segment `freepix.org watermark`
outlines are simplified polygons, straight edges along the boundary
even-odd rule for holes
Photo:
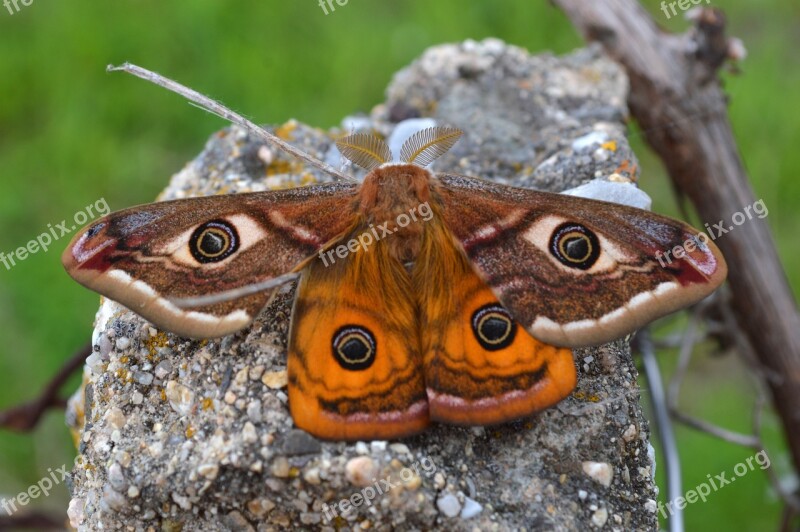
[[[700,4],[704,1],[706,4],[710,4],[710,0],[676,0],[671,2],[663,1],[661,3],[661,9],[667,19],[669,19],[677,14],[676,6],[681,11],[687,11],[691,6]]]
[[[433,212],[429,204],[425,202],[416,207],[411,208],[408,214],[402,213],[397,216],[395,222],[397,226],[393,231],[389,227],[390,222],[386,222],[377,226],[371,223],[368,230],[363,232],[356,237],[349,240],[346,245],[342,244],[327,250],[322,249],[319,253],[319,257],[323,262],[326,267],[336,262],[334,255],[341,259],[345,259],[350,253],[354,253],[361,249],[368,252],[369,246],[387,236],[393,234],[403,228],[408,226],[411,222],[418,222],[420,219],[425,222],[431,220],[433,216]]]
[[[22,7],[26,7],[30,6],[33,2],[33,0],[3,0],[3,5],[8,11],[12,15],[20,11]]]
[[[330,12],[334,12],[336,8],[334,4],[336,4],[342,7],[346,5],[349,0],[319,0],[318,3],[320,7],[323,11],[326,16]]]
[[[766,218],[769,212],[763,200],[764,199],[760,199],[752,205],[746,206],[742,211],[734,213],[731,217],[731,221],[733,225],[726,226],[723,220],[713,225],[705,224],[707,234],[702,232],[671,249],[656,252],[655,257],[663,268],[672,263],[673,257],[677,260],[684,258],[686,254],[694,251],[698,248],[702,248],[708,240],[715,240],[719,237],[733,230],[747,221],[752,219],[754,213],[760,219]]]
[[[47,497],[52,489],[62,483],[68,477],[67,466],[64,465],[54,471],[50,468],[48,468],[49,475],[44,477],[24,491],[9,499],[0,497],[0,506],[9,517],[18,511],[18,506],[23,507],[41,496]]]
[[[0,261],[8,271],[19,262],[23,261],[29,256],[42,251],[46,252],[52,243],[71,233],[91,220],[99,216],[103,216],[109,213],[110,209],[105,199],[101,198],[91,204],[87,205],[83,210],[76,212],[73,218],[74,224],[69,227],[66,219],[54,225],[48,224],[48,231],[43,232],[34,239],[30,240],[27,244],[7,253],[0,252]]]
[[[359,507],[363,504],[371,505],[373,500],[379,495],[383,495],[403,484],[407,484],[416,478],[420,478],[420,466],[427,478],[435,474],[436,467],[433,461],[426,456],[411,465],[402,469],[399,474],[400,482],[395,478],[394,483],[390,476],[377,480],[373,478],[373,483],[354,493],[348,499],[341,499],[338,503],[331,505],[323,504],[323,510],[326,521],[329,522],[334,518],[339,516],[339,511],[343,516],[353,509]]]
[[[722,472],[716,475],[707,474],[707,482],[703,482],[685,493],[683,497],[679,497],[664,504],[663,502],[658,502],[658,510],[662,517],[666,519],[668,514],[672,515],[676,508],[682,511],[688,504],[693,504],[699,500],[705,503],[708,496],[733,482],[738,478],[744,476],[755,469],[754,462],[763,470],[769,468],[771,464],[770,459],[765,450],[761,450],[753,456],[748,457],[745,461],[737,464],[733,469],[733,476],[728,477],[726,472]]]

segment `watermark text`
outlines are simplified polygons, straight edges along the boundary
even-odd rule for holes
[[[323,11],[326,16],[331,12],[335,11],[335,3],[341,7],[345,6],[350,0],[319,0],[318,3],[320,7]]]
[[[433,218],[433,212],[429,204],[426,202],[410,209],[408,214],[402,213],[397,216],[395,222],[397,227],[391,230],[389,221],[379,225],[370,224],[368,230],[351,239],[345,244],[341,244],[333,248],[320,250],[319,257],[326,267],[336,262],[335,256],[344,260],[350,253],[354,253],[360,250],[368,251],[369,246],[387,236],[392,234],[409,225],[412,221],[416,222],[420,220],[427,222]]]
[[[763,470],[769,468],[771,464],[770,459],[765,450],[761,450],[753,456],[748,457],[745,461],[737,464],[733,469],[733,476],[728,477],[726,472],[722,472],[716,475],[707,474],[707,482],[702,482],[693,489],[686,492],[683,497],[678,497],[666,503],[658,502],[658,510],[662,517],[666,519],[668,514],[672,515],[676,509],[682,510],[689,504],[693,504],[699,500],[705,503],[708,496],[733,482],[738,478],[744,476],[755,469],[754,462]]]
[[[68,466],[64,465],[54,471],[48,467],[49,476],[44,477],[24,491],[9,499],[4,498],[0,498],[0,508],[4,509],[9,517],[19,510],[17,506],[23,507],[41,496],[47,497],[54,486],[57,486],[66,479],[69,474],[66,469]]]
[[[702,232],[671,249],[656,252],[655,257],[663,268],[672,263],[673,258],[677,260],[683,259],[687,254],[692,252],[699,248],[704,250],[704,245],[710,240],[715,240],[719,237],[735,229],[735,227],[743,224],[748,220],[752,219],[754,212],[760,220],[770,214],[762,198],[751,205],[747,205],[742,212],[736,212],[731,217],[731,221],[733,225],[726,226],[723,220],[713,225],[705,224],[707,234]]]
[[[22,7],[26,7],[30,6],[33,2],[33,0],[3,0],[3,4],[11,15],[12,15],[20,11]]]
[[[46,252],[52,243],[73,232],[76,228],[81,227],[94,218],[108,214],[110,209],[105,199],[101,198],[92,204],[87,205],[83,210],[76,212],[72,220],[76,223],[68,227],[68,221],[64,220],[54,225],[48,224],[48,230],[40,234],[34,239],[30,240],[27,244],[7,253],[0,252],[0,261],[8,271],[18,263],[24,260],[29,256],[42,251]]]
[[[685,12],[693,5],[697,5],[705,1],[706,4],[710,4],[710,0],[674,0],[669,2],[662,0],[661,5],[661,9],[667,19],[678,14],[676,8],[681,11]]]
[[[432,476],[436,471],[436,466],[430,458],[425,457],[402,469],[399,474],[400,479],[393,479],[389,476],[378,480],[372,479],[373,484],[366,486],[358,492],[354,493],[347,499],[341,499],[338,503],[331,505],[323,504],[323,510],[326,521],[330,522],[334,518],[339,516],[339,512],[344,515],[363,504],[370,506],[375,497],[386,494],[402,484],[407,484],[420,477],[420,466],[427,477]]]

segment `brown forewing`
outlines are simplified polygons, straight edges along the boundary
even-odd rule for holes
[[[639,209],[606,202],[516,188],[458,175],[437,174],[433,186],[434,196],[441,204],[445,222],[481,277],[488,283],[505,307],[538,339],[555,345],[578,346],[599,344],[625,335],[658,317],[694,303],[711,293],[724,279],[726,272],[724,259],[712,242],[681,259],[663,260],[663,254],[697,235],[698,231],[681,222]],[[548,250],[551,233],[537,228],[547,228],[549,220],[565,220],[582,224],[599,236],[617,256],[608,269],[583,271],[562,267]]]
[[[213,294],[247,286],[291,271],[302,261],[348,228],[354,218],[356,185],[326,184],[286,190],[184,199],[139,206],[112,213],[78,233],[63,254],[62,260],[69,274],[82,284],[132,309],[157,325],[173,332],[194,337],[208,337],[232,332],[223,329],[240,326],[234,324],[220,329],[193,322],[189,316],[165,312],[162,302],[171,299]],[[176,260],[177,247],[192,229],[210,220],[237,217],[248,220],[241,240],[251,239],[248,246],[223,264],[202,264]],[[191,310],[221,318],[241,309],[252,319],[268,300],[271,292],[264,292]],[[134,281],[141,291],[130,288]]]

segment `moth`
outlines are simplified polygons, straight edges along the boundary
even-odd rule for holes
[[[720,251],[708,239],[663,268],[655,255],[693,238],[698,232],[682,222],[638,209],[611,203],[506,186],[473,177],[430,171],[425,167],[452,147],[462,133],[455,128],[437,127],[418,132],[404,143],[397,163],[383,140],[360,132],[336,141],[342,155],[369,171],[361,183],[300,152],[300,157],[342,181],[286,190],[165,201],[117,211],[78,232],[62,256],[65,269],[79,283],[131,309],[160,328],[189,338],[216,338],[246,328],[283,283],[297,281],[288,345],[289,407],[296,426],[320,438],[332,440],[387,439],[417,434],[433,421],[462,425],[498,424],[524,417],[553,405],[569,395],[577,383],[572,348],[600,344],[625,336],[656,318],[701,300],[722,283],[727,269]],[[204,96],[131,64],[120,68],[169,88],[296,154],[298,150]]]

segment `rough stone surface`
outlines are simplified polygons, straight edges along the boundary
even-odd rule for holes
[[[295,529],[348,530],[585,530],[589,529],[650,530],[655,528],[653,465],[648,455],[648,428],[641,411],[634,367],[626,341],[574,351],[578,372],[577,390],[559,405],[532,418],[493,428],[464,428],[436,425],[421,435],[398,442],[322,443],[294,427],[286,406],[286,340],[293,290],[288,286],[246,331],[213,341],[191,341],[160,332],[132,312],[105,300],[96,317],[94,337],[95,351],[85,371],[84,385],[71,402],[70,418],[79,436],[80,464],[72,471],[71,523],[81,530],[272,530]],[[636,179],[635,159],[624,137],[626,82],[622,71],[592,48],[564,57],[534,56],[496,40],[437,46],[396,75],[387,92],[387,100],[366,117],[350,117],[342,124],[389,135],[399,121],[423,116],[461,127],[467,133],[451,152],[436,163],[436,169],[474,175],[522,186],[558,191],[595,179]],[[160,199],[272,189],[330,180],[232,127],[212,136],[203,152],[174,177]],[[324,160],[337,161],[332,134],[290,121],[275,129],[278,134]]]

